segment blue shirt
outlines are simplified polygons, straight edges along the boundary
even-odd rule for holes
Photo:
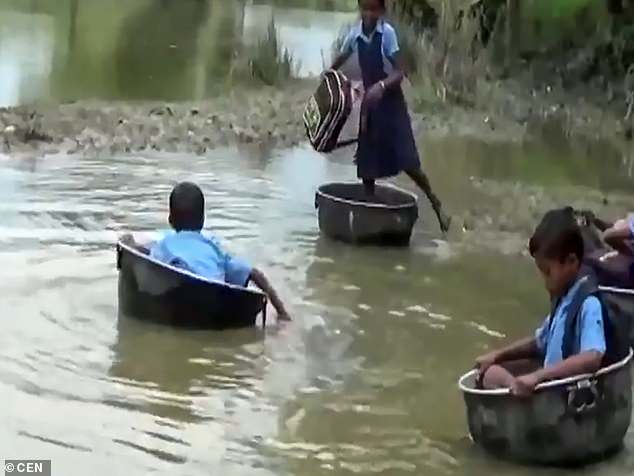
[[[200,232],[190,231],[173,232],[153,245],[150,251],[150,256],[159,261],[188,271],[192,273],[210,280],[223,282],[240,286],[246,286],[248,282],[252,269],[246,262],[233,257],[224,251],[215,239],[203,236]]]
[[[581,278],[575,283],[561,300],[553,316],[548,316],[541,327],[537,330],[535,335],[538,348],[544,357],[544,367],[552,366],[563,360],[562,351],[566,317],[566,311],[571,304],[575,294],[584,278]],[[590,295],[584,302],[581,309],[580,318],[577,322],[576,335],[581,337],[574,340],[573,354],[577,354],[590,351],[595,351],[605,354],[606,346],[601,305],[598,299]]]
[[[356,52],[358,47],[357,40],[359,38],[368,44],[370,43],[375,33],[377,32],[382,34],[382,50],[384,59],[391,61],[396,53],[400,50],[398,41],[395,29],[388,23],[381,18],[377,23],[375,30],[367,37],[363,31],[362,21],[360,21],[351,28],[346,37],[341,48],[342,53],[352,53]]]

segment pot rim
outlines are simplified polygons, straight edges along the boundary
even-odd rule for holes
[[[256,289],[239,286],[215,280],[210,279],[197,275],[186,270],[175,267],[152,258],[149,254],[145,254],[128,245],[120,240],[116,243],[118,247],[136,256],[160,266],[164,268],[182,275],[184,275],[202,282],[209,284],[217,285],[242,291],[260,297],[266,298],[266,295],[262,292]]]
[[[609,366],[604,367],[594,374],[582,374],[562,379],[553,380],[539,384],[535,389],[537,391],[545,390],[551,388],[573,384],[583,380],[600,377],[616,371],[628,365],[634,356],[634,351],[630,348],[628,355],[620,361]],[[478,389],[467,386],[465,382],[476,374],[478,370],[474,369],[466,373],[459,379],[458,384],[461,391],[466,394],[497,396],[503,396],[510,395],[511,391],[507,388],[486,390],[487,389]]]
[[[413,199],[413,203],[395,205],[391,205],[378,203],[362,202],[354,200],[350,200],[332,195],[321,190],[324,187],[335,185],[359,185],[358,182],[350,182],[332,182],[320,185],[316,192],[317,196],[325,198],[337,202],[359,207],[380,209],[395,210],[410,208],[414,206],[418,207],[418,198],[415,194],[389,183],[383,182],[377,182],[376,185],[380,187],[389,188],[404,194]]]
[[[599,286],[599,291],[615,294],[634,296],[634,289],[630,289],[617,287],[607,286]]]

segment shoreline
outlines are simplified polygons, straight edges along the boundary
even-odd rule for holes
[[[206,150],[229,145],[252,144],[268,149],[294,147],[306,140],[302,120],[303,107],[315,88],[316,79],[291,81],[283,88],[235,89],[220,97],[198,101],[173,102],[165,101],[118,101],[84,100],[63,104],[32,104],[0,109],[0,153],[11,155],[19,154],[138,153],[147,150],[204,154]],[[416,87],[409,85],[404,88],[408,98],[415,135],[438,139],[453,135],[472,137],[485,141],[518,142],[539,132],[548,123],[568,137],[579,135],[593,139],[602,138],[618,140],[623,131],[618,119],[588,103],[563,102],[555,95],[532,98],[528,101],[504,88],[504,101],[498,102],[497,107],[509,111],[496,113],[480,108],[468,108],[447,104],[416,105]]]
[[[290,148],[306,143],[302,114],[305,103],[313,91],[314,81],[295,81],[283,90],[271,87],[230,92],[226,96],[202,101],[173,102],[157,101],[78,101],[73,103],[24,106],[0,109],[0,157],[16,158],[62,154],[89,156],[100,155],[141,154],[145,151],[203,155],[209,150],[228,146],[253,147],[264,152],[275,149]],[[473,179],[469,186],[478,192],[478,202],[459,210],[448,210],[453,216],[453,229],[449,237],[452,244],[464,250],[496,251],[505,254],[525,254],[525,238],[545,211],[568,204],[577,208],[592,208],[599,217],[614,218],[630,210],[628,197],[620,192],[607,193],[582,187],[549,187],[501,181]],[[540,137],[549,120],[566,110],[569,117],[574,104],[544,116],[540,111],[548,111],[551,106],[543,99],[535,99],[534,116],[517,120],[504,115],[490,115],[486,111],[443,104],[434,105],[422,114],[412,111],[412,94],[416,90],[410,86],[404,89],[409,98],[413,129],[418,140],[442,140],[451,136],[473,138],[487,142],[519,143]],[[618,137],[621,131],[608,125],[618,122],[616,118],[602,117],[600,123],[589,120],[591,109],[581,104],[577,121],[570,121],[569,130],[562,135],[568,141],[580,136],[590,140],[598,139],[619,141],[634,152],[634,147]]]

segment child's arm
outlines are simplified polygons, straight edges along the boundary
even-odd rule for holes
[[[601,367],[603,353],[594,350],[577,354],[566,359],[554,365],[540,369],[534,373],[538,383],[546,381],[559,379],[582,374],[595,374]]]
[[[404,66],[399,52],[397,51],[390,59],[390,60],[394,67],[391,73],[383,80],[371,86],[366,92],[364,100],[364,105],[367,107],[372,107],[378,103],[382,99],[385,92],[399,86],[405,76],[404,71]]]
[[[405,65],[401,54],[399,50],[392,55],[390,61],[393,67],[393,70],[383,82],[385,86],[385,89],[391,89],[400,85],[403,80],[405,76]]]
[[[540,327],[533,336],[522,339],[499,350],[491,352],[481,357],[476,360],[477,367],[483,374],[492,365],[503,362],[513,360],[536,358],[545,352],[546,342],[550,327],[550,315],[544,321]]]
[[[513,393],[521,396],[530,395],[538,384],[545,381],[559,379],[587,373],[593,374],[601,368],[603,357],[607,347],[605,337],[601,304],[596,297],[591,296],[586,299],[583,304],[580,317],[581,321],[580,326],[581,332],[579,353],[557,363],[539,370],[533,373],[516,378],[512,388]]]
[[[503,348],[484,355],[476,359],[476,368],[483,374],[487,369],[493,365],[501,363],[506,361],[533,358],[539,355],[539,348],[535,337],[529,337],[518,341]]]
[[[370,108],[379,102],[382,98],[385,92],[394,88],[398,87],[401,83],[405,76],[405,65],[401,54],[397,36],[395,30],[387,24],[383,34],[382,54],[388,59],[392,65],[392,70],[385,79],[371,86],[366,93],[365,101]]]
[[[341,46],[341,49],[337,55],[334,59],[330,69],[337,70],[341,68],[350,57],[353,53],[353,45],[355,37],[354,30],[350,30],[344,40]]]
[[[330,69],[335,70],[337,70],[341,68],[349,58],[352,54],[352,50],[350,49],[345,49],[345,50],[337,55],[332,64]]]
[[[291,320],[291,319],[282,302],[275,290],[266,277],[263,272],[253,267],[250,276],[251,281],[259,287],[262,291],[266,293],[277,312],[279,320]]]
[[[536,386],[541,383],[546,381],[560,379],[583,374],[595,374],[601,367],[603,353],[596,351],[589,351],[577,354],[549,367],[545,367],[533,373],[518,377],[514,381],[511,390],[514,395],[521,396],[528,396],[532,394]]]

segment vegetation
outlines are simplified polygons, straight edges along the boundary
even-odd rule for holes
[[[340,11],[347,11],[345,10],[354,11],[357,7],[357,0],[256,0],[255,3],[272,4],[276,6],[289,8],[300,8],[314,10],[312,11],[318,10],[331,11],[335,10]]]
[[[408,65],[418,105],[427,108],[446,102],[463,106],[489,108],[493,105],[500,106],[500,84],[508,80],[530,79],[530,83],[516,89],[521,93],[544,87],[562,90],[596,86],[595,100],[616,104],[623,112],[629,107],[625,75],[634,63],[634,0],[615,0],[600,2],[596,0],[445,0],[392,0],[390,13],[398,28],[402,50]]]
[[[280,46],[274,19],[271,19],[264,37],[258,40],[254,46],[246,46],[243,55],[244,59],[238,60],[238,66],[234,70],[234,75],[238,73],[238,80],[240,75],[244,75],[244,68],[246,65],[248,78],[269,85],[277,85],[293,77],[297,67],[296,62],[288,50]]]

